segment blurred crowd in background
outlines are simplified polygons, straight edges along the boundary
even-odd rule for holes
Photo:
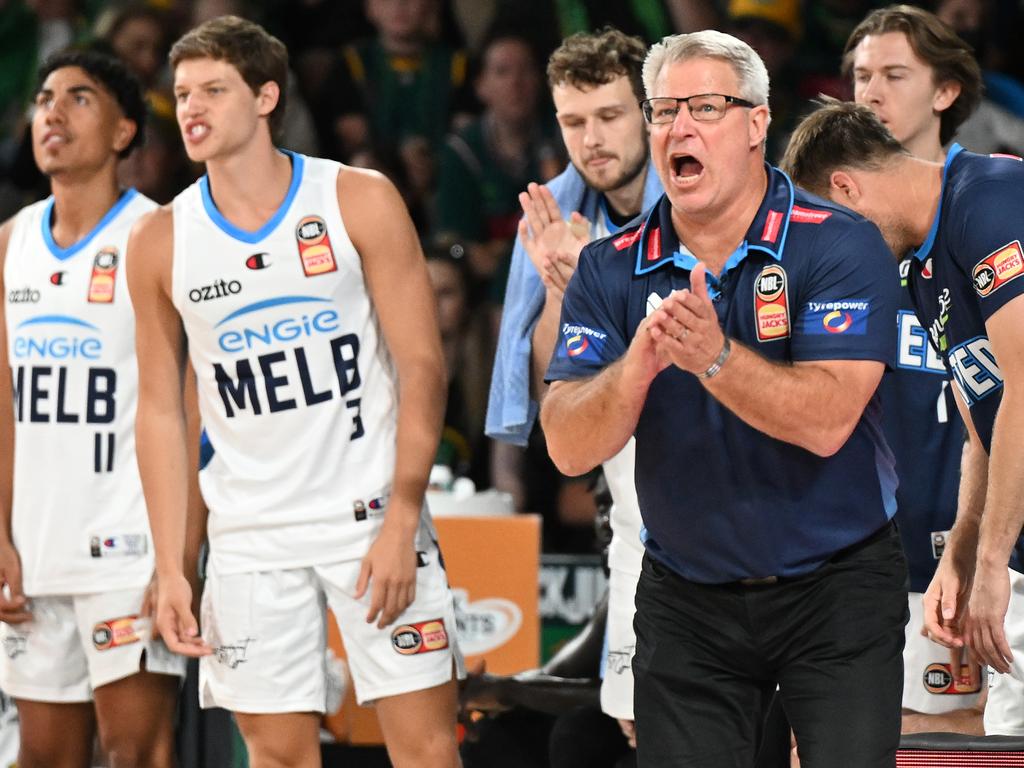
[[[120,4],[106,0],[0,0],[0,221],[48,192],[48,183],[34,167],[27,124],[39,64],[52,53],[71,44],[102,45],[127,60],[145,87],[152,115],[144,146],[121,165],[122,182],[165,204],[201,172],[185,158],[175,118],[167,49],[184,31],[208,19],[229,13],[257,20],[287,45],[292,62],[287,114],[279,140],[281,147],[381,170],[401,189],[420,233],[437,297],[450,381],[445,431],[436,461],[481,487],[511,492],[517,510],[543,514],[545,551],[580,552],[593,550],[595,509],[587,478],[564,479],[551,465],[538,430],[526,450],[487,439],[483,429],[493,355],[512,246],[521,212],[517,195],[532,181],[547,181],[567,163],[543,70],[549,54],[567,35],[610,25],[652,43],[669,34],[716,27],[744,39],[761,55],[771,76],[769,161],[780,158],[790,131],[818,93],[850,99],[853,85],[841,76],[841,54],[849,34],[868,12],[887,3],[872,0],[325,0],[155,0]],[[1013,53],[1024,15],[1022,0],[941,0],[924,5],[953,26],[973,47],[984,72],[986,99],[957,137],[975,152],[1024,152],[1024,57]]]

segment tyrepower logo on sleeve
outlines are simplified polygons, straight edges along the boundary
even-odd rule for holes
[[[412,655],[441,650],[449,647],[449,640],[443,619],[442,618],[411,624],[401,625],[392,632],[391,639],[393,647],[400,655]]]
[[[757,338],[759,342],[767,342],[788,338],[791,333],[789,315],[787,277],[785,270],[779,265],[771,264],[763,268],[755,283],[755,320],[757,327]]]
[[[828,334],[865,335],[867,331],[867,323],[870,312],[870,301],[862,299],[843,299],[845,300],[809,301],[806,306],[803,330],[805,334]]]
[[[596,363],[603,363],[602,352],[607,337],[607,333],[578,324],[564,323],[562,327],[562,335],[563,339],[558,350],[559,357],[573,361]]]
[[[1024,274],[1024,255],[1020,241],[1016,240],[998,249],[979,262],[973,270],[973,279],[976,292],[981,297],[986,297],[993,293],[1004,284]]]

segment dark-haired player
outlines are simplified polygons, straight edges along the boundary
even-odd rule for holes
[[[32,144],[37,167],[50,178],[52,196],[26,208],[0,228],[0,254],[3,258],[4,369],[0,375],[0,431],[5,469],[0,473],[0,569],[5,589],[0,601],[4,653],[0,657],[2,686],[16,701],[22,726],[18,766],[25,768],[81,768],[90,764],[96,730],[113,766],[173,766],[173,721],[178,681],[185,664],[154,639],[142,603],[155,566],[133,438],[137,385],[133,313],[125,276],[126,246],[131,225],[156,205],[134,191],[118,188],[117,163],[140,142],[146,111],[138,83],[118,60],[93,52],[68,52],[51,59],[42,67],[32,121]]]
[[[1024,574],[1020,559],[1024,518],[1024,469],[1018,444],[1024,428],[1024,349],[1020,330],[1024,321],[1024,231],[1024,165],[1019,158],[979,156],[952,145],[943,164],[913,158],[865,106],[835,102],[826,104],[806,118],[793,135],[784,161],[799,184],[873,219],[896,255],[910,252],[909,284],[920,323],[950,369],[952,390],[969,432],[962,459],[957,518],[924,599],[924,624],[931,638],[949,647],[969,646],[975,656],[999,673],[992,678],[984,718],[985,734],[1024,735]]]

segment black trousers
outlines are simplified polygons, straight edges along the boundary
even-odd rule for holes
[[[896,527],[888,525],[864,541],[843,551],[812,574],[767,585],[707,585],[690,582],[645,555],[636,597],[635,707],[639,768],[750,768],[754,765],[767,707],[777,686],[797,741],[803,768],[893,768],[900,737],[904,627],[908,619],[906,565]]]

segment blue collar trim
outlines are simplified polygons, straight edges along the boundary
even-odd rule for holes
[[[53,256],[59,260],[64,261],[74,256],[88,245],[92,239],[114,219],[138,194],[137,189],[131,188],[124,191],[116,202],[92,229],[89,233],[68,248],[62,248],[54,241],[52,231],[52,221],[54,202],[52,195],[48,200],[44,210],[41,222],[42,237],[47,247]]]
[[[950,146],[943,169],[938,205],[926,239],[920,248],[911,252],[914,257],[923,262],[928,257],[936,239],[941,216],[942,204],[948,170],[953,160],[964,149],[961,145],[954,143]]]
[[[768,182],[764,199],[748,230],[744,240],[728,259],[722,270],[723,275],[738,266],[751,251],[762,251],[777,261],[782,259],[795,198],[794,186],[789,176],[779,169],[765,164]],[[663,195],[645,218],[643,229],[639,239],[634,274],[640,275],[650,272],[666,264],[671,264],[690,271],[697,263],[696,258],[679,243],[671,219],[671,207],[667,195]],[[653,228],[660,232],[661,244],[660,252],[644,263],[649,246],[647,240]],[[777,232],[772,233],[767,221],[771,215],[781,216]],[[773,210],[772,203],[783,203],[785,210]],[[717,285],[717,278],[709,273],[709,278]]]
[[[603,216],[606,228],[610,235],[615,235],[621,230],[621,226],[616,225],[609,214],[607,200],[603,193],[599,195],[599,215]]]
[[[304,156],[281,148],[279,151],[291,158],[292,170],[291,181],[285,198],[273,216],[256,231],[244,230],[232,224],[221,214],[212,198],[209,187],[209,180],[207,174],[200,178],[199,183],[204,208],[214,224],[226,234],[235,239],[248,244],[254,244],[263,240],[280,224],[290,207],[301,183],[304,169]]]

